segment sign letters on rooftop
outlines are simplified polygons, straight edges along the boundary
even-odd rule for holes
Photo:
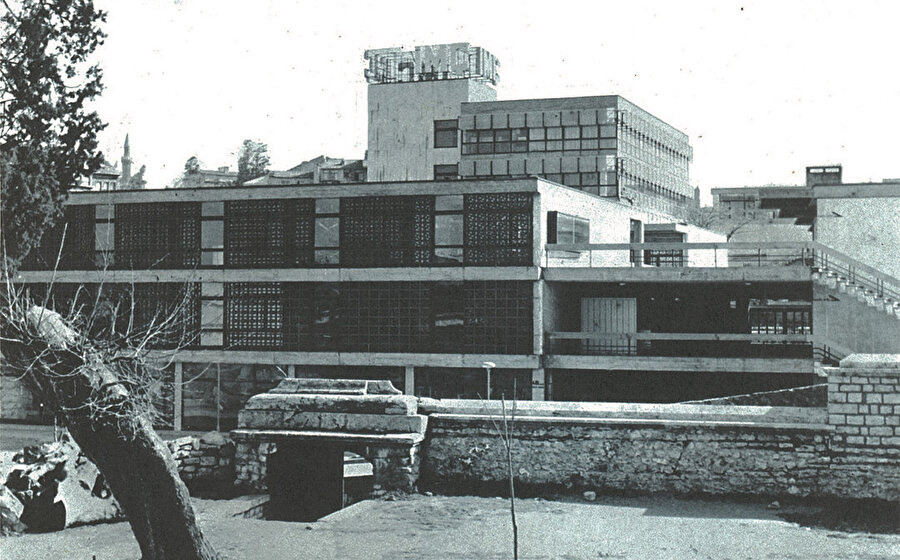
[[[468,42],[438,45],[418,46],[411,51],[404,51],[400,48],[366,50],[363,57],[370,63],[364,74],[368,83],[389,83],[468,78],[481,78],[495,85],[499,79],[498,70],[500,63],[492,54],[480,47],[471,46]]]

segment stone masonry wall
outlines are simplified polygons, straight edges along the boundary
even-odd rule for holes
[[[853,355],[829,371],[827,424],[815,420],[815,410],[810,409],[809,421],[778,421],[761,417],[742,422],[732,418],[715,419],[649,417],[628,419],[626,404],[620,413],[599,417],[565,417],[539,411],[516,421],[513,446],[514,471],[519,487],[540,490],[548,487],[650,493],[777,496],[787,495],[822,498],[861,498],[900,501],[900,355]],[[483,414],[443,410],[429,416],[429,429],[423,448],[421,488],[457,493],[501,492],[506,482],[505,454],[493,422]]]
[[[179,473],[192,493],[230,493],[235,477],[234,466],[235,446],[224,434],[211,432],[198,437],[194,436],[183,437],[166,442],[177,464]]]
[[[900,355],[864,355],[858,354],[841,361],[841,367],[828,369],[828,402],[829,424],[834,427],[830,448],[828,482],[831,493],[844,497],[851,497],[862,494],[896,500],[900,498]]]
[[[420,455],[419,444],[413,445],[349,445],[347,450],[357,452],[373,464],[373,489],[375,495],[389,491],[400,490],[410,492],[415,491],[420,469]],[[267,459],[269,455],[277,451],[277,442],[241,438],[237,440],[234,469],[235,484],[241,492],[266,492]]]
[[[706,425],[660,421],[634,423],[600,420],[542,418],[516,422],[513,449],[514,472],[519,486],[540,489],[551,488],[621,492],[692,494],[750,494],[811,496],[818,493],[819,457],[828,451],[823,429],[741,426],[736,424]],[[506,467],[502,444],[490,420],[432,417],[424,454],[421,487],[447,492],[489,492],[505,479]]]

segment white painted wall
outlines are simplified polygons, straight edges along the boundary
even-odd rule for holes
[[[474,79],[456,79],[388,84],[369,84],[368,89],[368,145],[366,161],[368,181],[396,181],[433,180],[433,165],[458,164],[460,157],[460,147],[435,149],[433,145],[434,135],[433,120],[459,119],[461,103],[468,101],[495,100],[497,95],[493,87]]]

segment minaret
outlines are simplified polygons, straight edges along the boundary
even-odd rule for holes
[[[130,156],[130,151],[129,136],[127,133],[125,139],[123,156],[121,157],[122,169],[119,181],[119,188],[128,188],[131,177],[131,168],[132,160]]]

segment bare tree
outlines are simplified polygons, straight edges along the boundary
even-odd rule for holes
[[[101,286],[89,302],[85,288],[79,287],[71,301],[65,317],[50,308],[53,282],[40,300],[23,287],[13,285],[7,277],[0,310],[3,366],[18,374],[43,401],[61,415],[71,435],[86,456],[95,463],[130,522],[144,559],[160,560],[189,559],[213,559],[218,557],[197,526],[189,494],[167,447],[152,428],[157,396],[154,391],[161,366],[149,359],[151,349],[161,341],[184,341],[183,302],[172,308],[163,306],[148,319],[140,310],[133,293],[127,298],[104,298]]]
[[[501,419],[499,424],[491,417],[494,428],[501,440],[504,447],[509,489],[510,511],[513,536],[513,555],[514,560],[518,560],[518,531],[515,507],[515,484],[512,455],[512,445],[515,419],[517,407],[516,382],[514,378],[513,383],[513,399],[509,419],[507,415],[505,396],[501,394]]]
[[[750,224],[761,221],[751,214],[746,213],[742,216],[735,218],[730,217],[724,213],[721,209],[714,207],[698,207],[692,213],[690,217],[690,221],[697,226],[724,234],[726,237],[726,241],[731,241],[736,234]]]

